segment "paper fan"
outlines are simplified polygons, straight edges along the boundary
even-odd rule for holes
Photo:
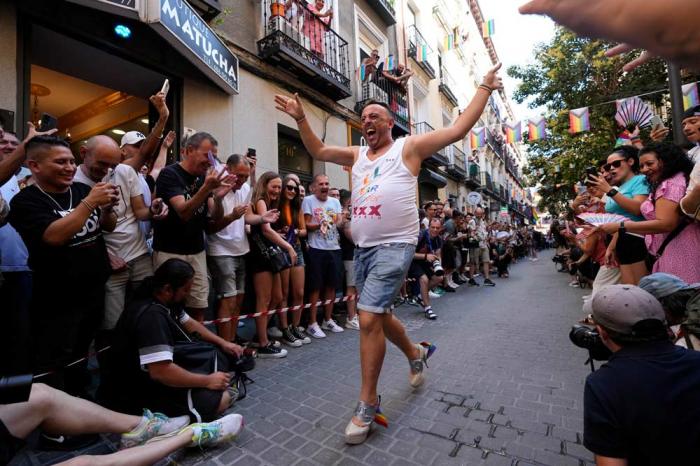
[[[628,221],[628,218],[618,214],[604,213],[583,213],[576,216],[580,219],[587,223],[597,227],[598,226],[609,223],[618,223],[624,221]]]
[[[510,235],[509,233],[504,231],[499,231],[496,236],[497,240],[499,240],[506,239],[510,237]]]
[[[617,107],[617,111],[615,117],[617,123],[624,128],[632,126],[646,127],[651,125],[651,121],[653,114],[648,105],[638,97],[634,97],[632,98],[626,99],[619,103]]]

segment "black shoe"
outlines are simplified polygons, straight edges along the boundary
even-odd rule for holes
[[[277,348],[270,342],[267,346],[259,348],[257,352],[257,357],[261,359],[272,358],[283,358],[287,356],[287,352],[285,349]]]
[[[486,278],[484,281],[484,286],[496,287],[495,283],[490,280],[491,279]]]
[[[425,316],[427,319],[431,320],[435,320],[437,319],[437,315],[434,313],[431,307],[429,307],[424,310]]]
[[[282,343],[288,346],[293,347],[301,347],[303,343],[301,340],[296,338],[291,329],[291,326],[282,330]]]
[[[440,288],[444,290],[444,291],[450,293],[454,293],[455,291],[456,290],[449,286],[445,286]]]
[[[481,286],[473,279],[475,278],[470,278],[468,282],[469,285],[472,286]]]

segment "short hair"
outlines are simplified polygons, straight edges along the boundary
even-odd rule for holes
[[[615,331],[599,324],[606,332],[612,341],[621,346],[631,346],[660,341],[669,340],[669,336],[667,327],[665,323],[657,319],[644,319],[634,324],[631,328],[633,333],[627,334]]]
[[[238,154],[233,154],[228,157],[228,158],[226,162],[227,165],[235,167],[239,165],[243,165],[247,167],[251,166],[250,165],[249,161],[247,159],[244,155]]]
[[[322,177],[324,177],[329,178],[327,174],[323,173],[318,173],[313,176],[312,184],[316,184],[318,180]]]
[[[439,218],[435,217],[434,218],[430,220],[429,225],[435,222],[436,222],[442,226],[442,222]]]
[[[51,135],[39,135],[41,136],[36,136],[29,140],[25,145],[25,150],[27,158],[31,160],[38,160],[43,153],[53,147],[64,147],[70,150],[69,144],[63,139],[59,137]]]
[[[384,102],[372,99],[367,100],[362,107],[362,111],[360,113],[362,114],[367,107],[372,105],[376,105],[380,106],[385,109],[389,117],[393,119],[394,117],[394,113],[388,104]]]
[[[433,207],[434,203],[432,201],[428,201],[423,205],[423,209],[427,211],[429,209],[432,207]]]
[[[346,200],[351,198],[351,193],[349,190],[345,189],[341,189],[339,190],[340,194],[340,200],[341,204],[346,201]]]
[[[218,141],[210,134],[206,132],[198,132],[188,137],[185,143],[185,149],[194,148],[199,148],[205,140],[209,140],[212,145],[218,146]]]

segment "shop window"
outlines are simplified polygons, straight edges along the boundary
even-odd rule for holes
[[[304,146],[297,131],[282,125],[278,125],[278,159],[279,173],[283,176],[290,173],[298,174],[302,181],[307,183],[311,181],[313,174],[313,162],[312,158]]]

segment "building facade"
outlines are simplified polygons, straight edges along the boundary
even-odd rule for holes
[[[147,98],[160,89],[165,78],[171,83],[168,101],[172,116],[168,128],[180,133],[188,129],[209,131],[219,140],[219,159],[254,148],[258,157],[259,172],[297,173],[306,182],[319,171],[329,175],[332,186],[349,187],[349,171],[335,165],[313,161],[302,145],[294,120],[274,108],[274,94],[299,94],[305,105],[309,122],[326,143],[343,146],[362,143],[359,115],[364,102],[371,99],[386,102],[395,113],[395,138],[450,125],[475,92],[482,76],[498,58],[492,43],[480,35],[481,15],[477,0],[329,0],[308,3],[304,0],[95,0],[28,0],[0,3],[0,121],[6,129],[24,131],[19,122],[40,120],[44,113],[58,118],[59,134],[70,138],[75,146],[94,134],[109,134],[117,140],[128,130],[147,132],[157,117]],[[455,207],[468,210],[468,192],[479,191],[492,216],[503,210],[519,212],[523,189],[519,174],[524,158],[519,148],[503,145],[501,124],[514,116],[504,93],[494,94],[480,124],[491,130],[487,149],[472,150],[467,139],[434,154],[426,163],[419,176],[420,200],[449,199]],[[367,78],[362,64],[376,49],[386,70],[404,64],[415,73],[404,87],[386,79]],[[449,34],[459,38],[453,44],[444,40]]]

